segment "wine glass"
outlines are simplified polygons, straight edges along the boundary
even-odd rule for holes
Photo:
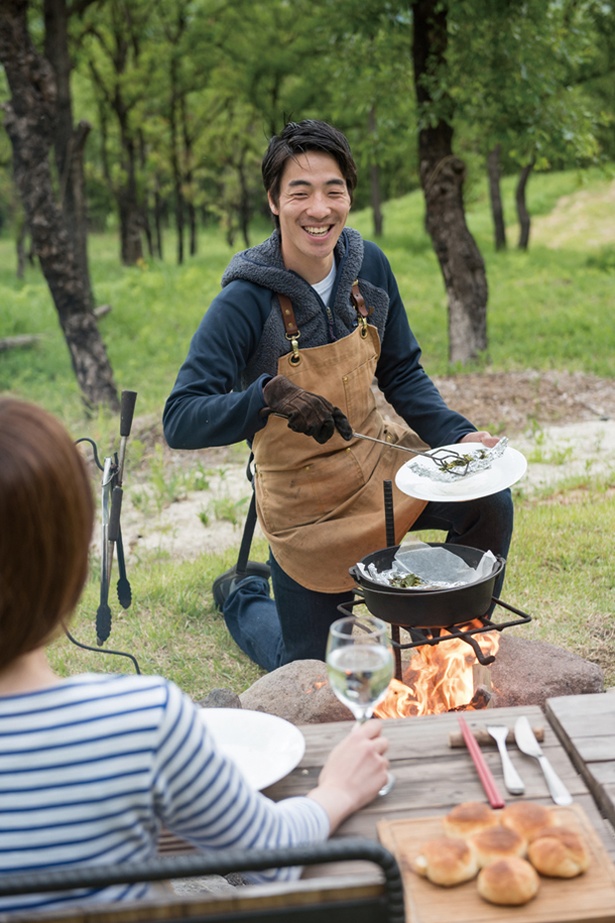
[[[327,671],[330,685],[337,698],[351,710],[358,724],[362,724],[371,717],[377,704],[384,699],[394,672],[393,654],[389,643],[386,623],[372,616],[358,616],[352,615],[337,620],[330,625],[326,654]],[[387,794],[394,785],[394,777],[389,772],[387,782],[378,795]]]

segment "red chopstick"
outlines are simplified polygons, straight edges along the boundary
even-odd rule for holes
[[[506,805],[501,796],[491,772],[485,760],[479,745],[463,717],[459,714],[458,718],[465,744],[469,751],[486,794],[489,802],[492,808],[502,808]]]

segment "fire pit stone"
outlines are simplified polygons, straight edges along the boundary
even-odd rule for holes
[[[512,706],[533,704],[543,706],[548,698],[563,696],[604,692],[604,674],[600,666],[572,652],[546,642],[519,637],[511,633],[503,634],[495,662],[491,668],[496,706]]]
[[[287,664],[262,677],[240,695],[241,704],[243,708],[263,711],[284,718],[297,725],[348,720],[353,720],[351,712],[335,697],[328,683],[325,663],[318,660],[303,660]]]

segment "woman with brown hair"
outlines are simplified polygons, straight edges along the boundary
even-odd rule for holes
[[[55,418],[33,404],[0,397],[0,740],[0,874],[143,860],[155,854],[158,833],[162,825],[204,850],[233,846],[283,846],[323,840],[349,815],[372,800],[386,780],[387,743],[376,720],[353,730],[331,753],[316,787],[307,796],[274,803],[249,787],[238,768],[217,750],[199,709],[173,684],[160,677],[86,674],[61,679],[48,663],[45,646],[59,634],[77,604],[86,579],[93,518],[92,496],[85,466],[67,431]],[[147,884],[128,884],[61,894],[35,894],[0,900],[0,911],[31,910],[77,901],[119,901],[146,896]],[[294,876],[297,869],[262,874],[259,879]]]

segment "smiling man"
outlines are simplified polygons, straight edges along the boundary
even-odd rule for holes
[[[163,412],[164,432],[171,448],[190,449],[248,441],[254,454],[256,503],[260,525],[270,545],[269,565],[251,562],[241,580],[233,567],[214,582],[213,596],[236,643],[267,671],[297,659],[324,659],[329,624],[339,616],[338,606],[354,598],[350,566],[385,544],[383,480],[393,481],[401,462],[398,450],[353,437],[356,432],[390,443],[425,448],[475,440],[492,447],[497,440],[448,407],[420,364],[421,350],[411,330],[394,275],[382,250],[346,225],[357,180],[356,167],[345,135],[323,121],[290,122],[270,142],[262,163],[263,182],[276,228],[266,241],[234,256],[222,278],[222,288],[202,320]],[[468,502],[426,503],[394,490],[396,542],[410,530],[437,529],[446,531],[448,540],[506,556],[512,532],[512,503],[509,490]],[[385,420],[377,408],[373,388],[374,380],[406,425]],[[503,573],[494,591],[499,595]],[[269,576],[276,602],[270,597]]]

